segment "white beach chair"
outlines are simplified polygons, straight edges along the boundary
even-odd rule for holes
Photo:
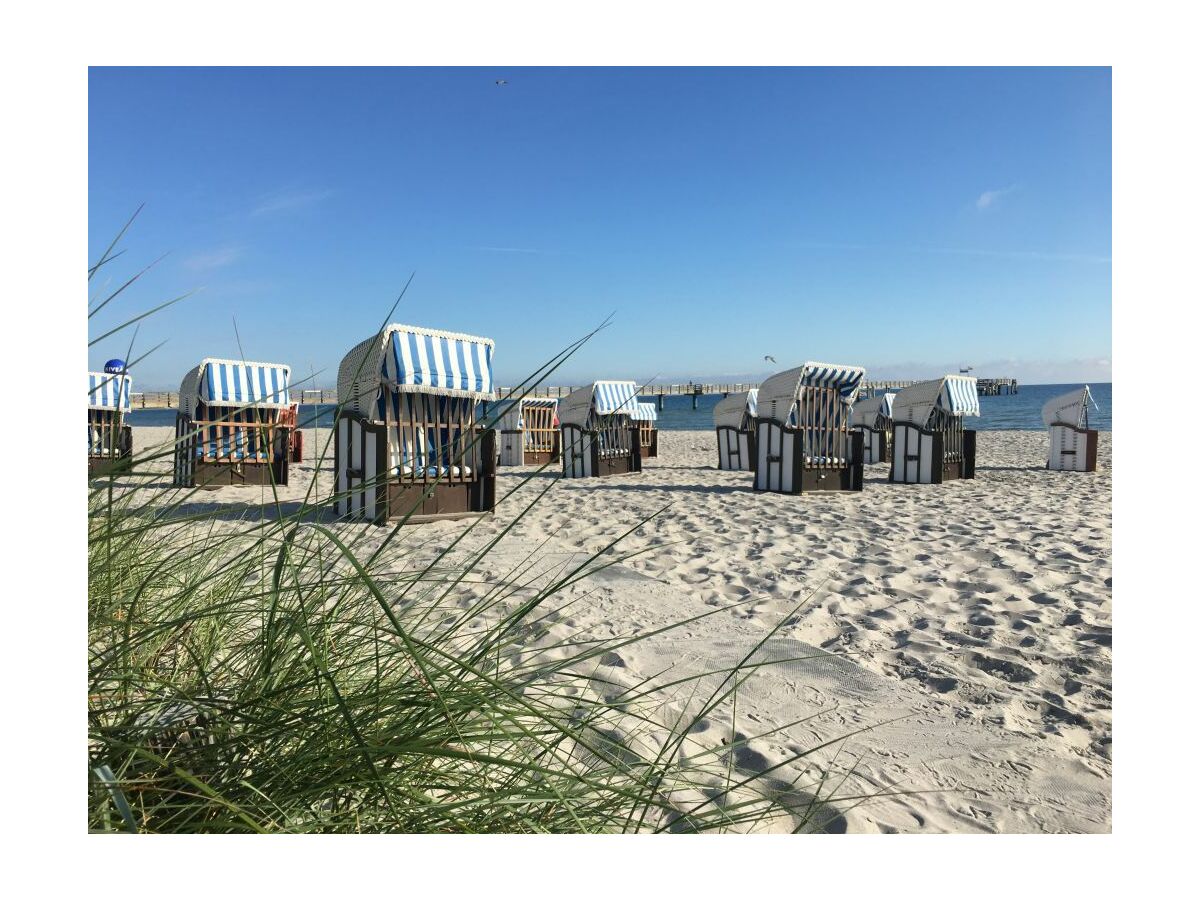
[[[852,430],[860,432],[863,436],[864,463],[871,464],[891,461],[892,404],[896,395],[892,393],[885,393],[874,397],[857,400],[851,412],[850,423]]]
[[[976,432],[963,427],[963,417],[981,414],[976,378],[962,375],[946,375],[941,378],[913,385],[898,392],[892,402],[893,431],[892,438],[892,461],[889,480],[896,483],[936,484],[959,478],[975,478]]]
[[[558,400],[554,398],[525,398],[517,401],[512,401],[501,418],[500,429],[500,464],[505,466],[522,465],[542,465],[559,460]]]
[[[863,483],[862,436],[848,428],[850,410],[866,374],[861,367],[809,362],[802,366],[772,376],[760,386],[757,399],[757,413],[753,420],[755,439],[755,490],[788,493],[801,493],[813,491],[860,491]]]
[[[132,380],[128,374],[113,374],[101,372],[89,372],[88,419],[89,436],[88,453],[88,468],[89,476],[107,473],[125,464],[132,455],[132,429],[124,420],[125,415],[131,411],[131,396]]]
[[[758,388],[743,392],[731,393],[716,404],[713,415],[718,447],[718,468],[722,470],[739,471],[753,471],[755,467],[754,438],[751,422],[757,413]]]
[[[632,381],[598,381],[573,392],[560,402],[559,409],[563,466],[563,476],[569,478],[607,476],[641,471],[640,429],[632,418],[637,405],[637,384]]]
[[[181,383],[176,424],[174,483],[181,487],[215,488],[224,485],[287,485],[297,410],[290,397],[290,366],[279,364],[207,358],[187,374]]]
[[[339,516],[382,524],[395,517],[417,522],[490,513],[495,506],[496,434],[479,425],[478,405],[495,400],[492,373],[494,343],[489,339],[392,323],[351,350],[342,361],[338,375],[338,412],[335,423],[335,507]]]
[[[1048,400],[1042,409],[1042,418],[1049,431],[1049,448],[1048,469],[1062,471],[1095,472],[1097,467],[1098,432],[1088,428],[1088,408],[1095,405],[1087,385]]]
[[[639,429],[639,442],[641,450],[641,460],[656,459],[658,455],[658,430],[656,426],[657,416],[657,408],[653,402],[638,402],[635,406],[631,417]]]

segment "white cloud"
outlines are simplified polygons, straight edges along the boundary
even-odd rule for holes
[[[312,206],[334,195],[334,191],[326,189],[322,190],[296,191],[284,191],[264,197],[252,211],[251,216],[255,217],[284,212],[294,211]]]
[[[987,190],[981,193],[976,201],[976,208],[982,211],[990,208],[996,204],[1002,197],[1014,191],[1017,187],[1014,185],[1003,188],[994,190]]]
[[[225,267],[231,265],[243,256],[243,248],[236,246],[225,246],[207,251],[196,253],[183,260],[183,265],[193,271],[206,271]]]

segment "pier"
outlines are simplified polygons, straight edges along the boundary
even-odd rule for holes
[[[723,396],[760,387],[758,383],[683,383],[679,384],[649,384],[639,391],[639,396],[655,399],[659,410],[663,410],[667,396],[690,396],[694,410],[701,396],[719,394]],[[169,409],[178,407],[179,392],[147,392],[132,392],[131,401],[133,409]],[[542,398],[563,398],[577,387],[540,385],[529,389],[518,387],[500,387],[496,388],[497,398],[502,399],[523,392],[528,396]],[[998,396],[1018,393],[1018,381],[1013,378],[978,378],[979,396]],[[868,397],[888,391],[897,391],[914,384],[916,380],[868,380],[862,385],[861,396]],[[293,392],[299,402],[305,404],[333,404],[337,402],[336,389],[307,389]]]

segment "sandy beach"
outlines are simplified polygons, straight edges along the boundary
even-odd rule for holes
[[[711,431],[663,431],[659,454],[640,475],[557,482],[487,558],[488,576],[501,579],[531,556],[551,566],[597,550],[649,518],[621,543],[621,553],[643,552],[567,589],[541,641],[641,633],[708,612],[715,613],[605,659],[611,684],[632,684],[665,670],[680,673],[732,664],[782,622],[757,658],[793,661],[761,667],[738,694],[737,718],[714,716],[695,737],[716,744],[741,734],[767,734],[732,754],[731,765],[745,775],[770,770],[799,750],[851,735],[806,758],[831,783],[838,779],[827,830],[858,832],[1105,832],[1111,829],[1111,434],[1102,433],[1098,474],[1046,472],[1044,431],[980,431],[977,479],[936,486],[890,485],[883,465],[869,467],[861,494],[787,496],[752,492],[749,474],[716,470],[716,440]],[[557,473],[501,468],[498,511],[475,528],[467,545],[478,546],[503,532]],[[329,432],[304,430],[306,457],[279,498],[294,509],[317,478],[314,497],[326,497],[332,486],[332,460],[318,470],[312,461]],[[198,503],[227,512],[227,521],[260,517],[264,492],[257,488],[223,488],[202,494]],[[435,553],[464,529],[462,521],[413,526],[392,553]],[[172,438],[170,428],[135,428],[135,453]],[[379,545],[387,530],[343,523],[367,548]]]

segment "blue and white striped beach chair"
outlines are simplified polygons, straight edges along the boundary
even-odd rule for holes
[[[290,369],[287,365],[207,358],[185,376],[180,388],[180,404],[176,419],[176,441],[174,479],[176,486],[213,488],[225,485],[286,485],[297,409],[290,399]]]
[[[758,388],[743,392],[732,393],[718,402],[714,408],[714,419],[718,448],[718,469],[732,471],[753,471],[756,465],[754,451],[755,437],[750,423],[757,413]]]
[[[562,441],[563,475],[568,478],[593,477],[640,472],[642,468],[640,430],[633,417],[638,405],[636,383],[632,381],[608,381],[594,382],[573,392],[560,402],[559,412]]]
[[[946,375],[941,378],[912,385],[898,392],[892,402],[892,460],[889,478],[894,483],[936,484],[959,478],[971,479],[975,477],[976,431],[963,429],[964,416],[979,416],[980,409],[976,378],[962,375]]]
[[[658,455],[658,449],[657,408],[653,402],[638,402],[634,408],[631,418],[639,429],[640,456],[643,461],[647,459],[656,459]]]
[[[865,376],[865,370],[860,367],[809,362],[802,366],[772,376],[759,387],[756,415],[753,419],[755,438],[755,490],[785,493],[804,493],[814,491],[857,491],[863,488],[862,436],[848,429],[850,411]]]
[[[357,345],[343,358],[338,375],[339,410],[335,424],[335,508],[340,516],[382,524],[391,518],[408,517],[410,522],[486,513],[495,507],[496,432],[479,427],[478,404],[495,400],[492,372],[493,343],[490,339],[394,324]]]
[[[862,434],[864,450],[864,464],[871,464],[889,462],[891,457],[892,405],[896,394],[888,392],[877,396],[856,400],[852,410],[850,420],[851,429]]]
[[[559,459],[558,402],[557,398],[537,398],[527,397],[511,402],[501,418],[500,440],[501,444],[500,463],[505,466],[524,465],[544,465]]]
[[[110,472],[132,456],[132,429],[125,421],[125,415],[130,412],[132,381],[128,374],[112,374],[101,372],[89,372],[88,417],[89,442],[88,447],[89,476]]]
[[[1086,385],[1048,400],[1042,409],[1042,417],[1049,430],[1049,453],[1047,468],[1051,470],[1064,471],[1094,472],[1097,468],[1098,442],[1098,431],[1088,428],[1088,408],[1096,405],[1090,394],[1090,388]]]

